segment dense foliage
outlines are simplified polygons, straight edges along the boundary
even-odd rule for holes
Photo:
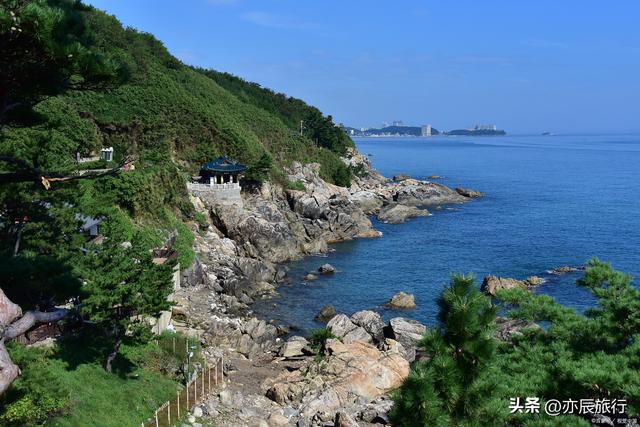
[[[60,414],[59,425],[86,425],[91,404],[76,396],[80,391],[96,402],[98,412],[124,403],[121,395],[108,402],[120,385],[141,395],[127,411],[132,418],[119,418],[113,425],[127,425],[154,406],[167,383],[156,379],[159,385],[141,393],[124,379],[96,370],[101,365],[113,370],[132,369],[145,381],[155,377],[137,367],[174,377],[185,361],[159,348],[147,349],[147,318],[168,307],[172,264],[158,265],[152,262],[150,249],[166,246],[176,249],[181,267],[189,266],[194,258],[190,220],[200,222],[187,195],[185,181],[206,160],[225,154],[249,165],[245,183],[256,185],[270,179],[289,186],[283,170],[291,161],[320,162],[322,177],[339,185],[349,185],[352,173],[339,158],[353,143],[332,120],[313,107],[231,76],[186,66],[172,56],[154,36],[123,27],[115,18],[75,0],[8,0],[0,2],[0,176],[0,287],[24,309],[46,310],[69,301],[81,302],[79,315],[93,327],[79,330],[78,341],[94,339],[101,341],[67,352],[66,345],[50,351],[36,351],[12,344],[9,351],[24,373],[2,399],[2,425],[36,425]],[[127,169],[95,179],[49,184],[39,179],[11,180],[27,167],[57,178],[80,170],[108,168],[126,160]],[[115,147],[115,160],[77,163],[76,157],[87,157],[107,146]],[[79,355],[88,356],[67,372],[69,360]],[[99,238],[88,233],[90,223],[99,226]],[[104,400],[85,388],[89,385],[105,393]]]
[[[487,334],[493,321],[487,317],[491,312],[487,310],[476,316],[465,316],[476,298],[486,300],[474,304],[488,307],[490,298],[477,294],[476,288],[468,288],[455,299],[451,299],[453,285],[444,292],[443,300],[449,303],[441,307],[442,328],[428,334],[421,344],[431,359],[415,363],[411,374],[397,394],[393,417],[398,425],[479,425],[550,426],[589,426],[589,415],[578,416],[578,408],[553,416],[545,415],[544,404],[553,398],[561,401],[588,399],[621,399],[626,401],[626,415],[637,415],[640,410],[640,326],[639,318],[640,292],[629,276],[613,269],[609,264],[593,259],[577,284],[588,289],[598,300],[597,306],[582,313],[558,304],[550,297],[519,289],[501,291],[498,296],[511,317],[539,323],[545,327],[533,325],[512,336],[511,342],[487,341]],[[520,398],[524,402],[526,397],[539,398],[539,414],[510,410],[510,399]]]
[[[391,416],[395,423],[399,426],[495,425],[492,410],[487,404],[486,397],[495,385],[488,367],[495,355],[496,343],[492,335],[496,309],[488,298],[479,292],[472,277],[454,275],[450,286],[445,289],[438,301],[441,328],[436,328],[429,331],[420,343],[425,352],[425,361],[418,362],[401,388],[395,398],[395,404]]]
[[[303,101],[262,87],[257,83],[248,82],[231,74],[210,70],[196,69],[200,72],[212,78],[221,86],[238,97],[242,101],[248,104],[256,105],[281,119],[294,134],[300,132],[305,137],[319,145],[341,155],[345,154],[348,147],[354,147],[353,143],[340,126],[335,125],[331,116],[326,117],[316,108],[308,105]]]

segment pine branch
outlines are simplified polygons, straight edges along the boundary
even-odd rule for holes
[[[66,175],[55,172],[48,171],[44,171],[37,167],[33,166],[24,160],[10,156],[0,156],[0,162],[12,164],[18,167],[18,171],[14,172],[0,174],[0,184],[7,183],[33,182],[41,185],[47,190],[51,188],[51,183],[85,179],[93,179],[109,175],[113,175],[120,171],[129,160],[126,156],[118,165],[110,169],[98,172],[91,172],[82,174],[78,173],[71,175]]]

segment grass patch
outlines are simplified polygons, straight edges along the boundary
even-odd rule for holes
[[[287,188],[291,190],[305,191],[306,189],[304,182],[300,180],[295,180],[297,181],[289,181],[287,184]]]
[[[179,336],[175,355],[171,354],[171,338],[163,335],[159,340],[159,346],[153,340],[145,344],[133,342],[124,343],[114,365],[114,373],[108,374],[101,366],[108,347],[108,342],[98,334],[87,333],[63,340],[55,349],[30,348],[14,342],[9,344],[9,350],[14,360],[21,368],[22,374],[0,401],[0,424],[7,427],[33,425],[66,426],[136,426],[149,417],[164,402],[174,397],[179,387],[180,367],[185,351],[185,338]],[[159,360],[178,368],[170,372],[157,368]]]

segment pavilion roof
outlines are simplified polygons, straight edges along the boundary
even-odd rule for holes
[[[221,156],[221,157],[203,164],[201,168],[202,171],[214,172],[231,173],[239,173],[245,171],[247,168],[247,166],[236,161],[226,156]]]

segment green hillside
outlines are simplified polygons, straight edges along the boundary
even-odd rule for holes
[[[91,8],[85,8],[87,35],[94,49],[106,54],[124,66],[129,76],[126,83],[109,91],[76,91],[46,100],[36,108],[44,123],[6,131],[0,150],[36,157],[42,167],[52,169],[71,168],[76,151],[86,154],[103,146],[114,146],[118,155],[134,155],[144,167],[151,157],[156,164],[159,160],[176,164],[181,172],[196,173],[199,164],[215,156],[226,154],[250,165],[254,164],[266,153],[272,158],[276,166],[273,175],[278,176],[278,169],[293,160],[322,162],[324,178],[342,185],[348,184],[349,174],[338,158],[352,142],[326,117],[300,100],[286,97],[237,78],[212,71],[192,69],[170,55],[161,42],[150,35],[122,27],[116,18]],[[306,120],[304,136],[299,136],[299,120]],[[37,142],[45,140],[47,144],[43,147]]]

